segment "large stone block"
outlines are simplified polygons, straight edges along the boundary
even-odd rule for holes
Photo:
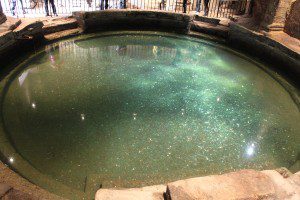
[[[146,29],[157,30],[165,30],[177,32],[188,32],[192,21],[195,16],[180,13],[176,13],[161,11],[155,11],[133,10],[106,10],[104,11],[82,12],[74,12],[73,15],[77,20],[80,27],[86,31],[99,30],[108,30],[137,29],[141,30]]]
[[[42,27],[44,26],[43,22],[39,21],[34,21],[36,22],[23,23],[17,27],[14,31],[15,34],[18,39],[26,38],[30,37],[29,38],[33,37],[34,38],[38,38],[43,37],[43,32]]]
[[[197,199],[210,200],[225,200],[232,199],[230,200],[254,199],[275,199],[275,189],[271,179],[265,174],[257,171],[251,170],[241,170],[243,171],[234,172],[222,175],[216,175],[177,181],[167,185],[167,195],[166,195],[169,200],[193,200]]]
[[[114,189],[101,189],[97,191],[95,198],[95,200],[162,200],[164,199],[163,195],[166,190],[166,186],[162,185],[155,185],[157,186],[152,186],[140,188],[136,188],[120,190]]]

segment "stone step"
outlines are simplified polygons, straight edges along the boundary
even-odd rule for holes
[[[227,38],[228,37],[229,29],[228,27],[221,25],[214,24],[205,22],[198,21],[194,21],[191,26],[191,30],[207,34],[212,35],[223,38]]]
[[[220,21],[220,19],[207,17],[196,15],[195,16],[194,20],[197,21],[203,22],[211,24],[219,25]]]
[[[154,185],[156,186],[152,186],[140,188],[124,189],[125,190],[119,189],[102,189],[98,190],[95,196],[95,200],[164,200],[164,193],[166,190],[166,186],[162,185]]]
[[[45,20],[43,21],[44,25],[43,27],[43,31],[45,35],[51,34],[56,32],[60,32],[66,30],[78,28],[78,24],[76,19],[72,18],[56,18],[58,19],[49,20]]]
[[[65,39],[71,37],[81,34],[82,30],[79,28],[73,28],[75,29],[70,29],[57,32],[45,35],[45,39],[48,41],[53,41],[61,39]]]

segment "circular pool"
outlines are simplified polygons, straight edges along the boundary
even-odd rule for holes
[[[291,167],[299,160],[300,145],[300,117],[299,108],[287,90],[258,63],[217,43],[205,40],[172,34],[145,32],[121,32],[108,35],[93,35],[60,42],[54,45],[47,46],[45,50],[35,55],[19,66],[1,81],[1,123],[2,153],[7,164],[34,183],[48,189],[47,181],[36,180],[28,166],[21,163],[18,158],[40,173],[75,190],[86,191],[94,183],[100,184],[104,187],[138,187],[148,185],[165,183],[169,181],[192,177],[221,173],[245,168],[258,169],[273,169],[279,167]]]

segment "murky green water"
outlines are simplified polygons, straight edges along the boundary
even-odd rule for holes
[[[6,135],[18,153],[34,167],[42,173],[78,190],[85,190],[89,182],[102,183],[103,187],[132,187],[163,183],[173,180],[218,173],[244,168],[269,169],[283,166],[289,168],[295,164],[299,158],[300,146],[300,117],[299,110],[285,89],[270,76],[251,62],[203,40],[153,35],[125,35],[94,38],[86,40],[62,42],[56,47],[47,47],[45,52],[33,58],[25,69],[10,77],[2,102],[2,121]],[[8,165],[18,165],[18,159],[9,156]]]

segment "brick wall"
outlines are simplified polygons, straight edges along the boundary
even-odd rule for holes
[[[290,11],[287,17],[286,22],[284,29],[284,31],[290,35],[299,39],[300,39],[300,0],[294,0],[291,7]]]

